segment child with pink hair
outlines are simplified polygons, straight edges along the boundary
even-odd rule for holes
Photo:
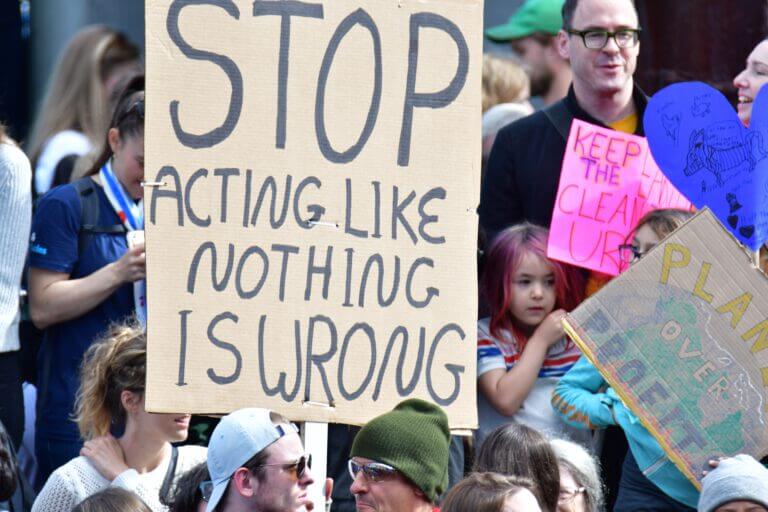
[[[566,264],[550,260],[546,256],[548,230],[530,223],[511,227],[498,234],[488,252],[481,286],[490,310],[490,316],[478,321],[478,411],[479,417],[478,442],[499,425],[515,422],[527,425],[548,436],[567,437],[584,444],[589,444],[590,432],[569,427],[553,410],[550,404],[552,393],[559,380],[579,358],[581,353],[575,344],[565,336],[561,322],[566,313],[576,307],[584,297],[585,278],[581,271]]]

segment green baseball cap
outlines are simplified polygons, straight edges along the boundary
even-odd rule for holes
[[[485,32],[485,36],[489,39],[496,42],[504,42],[529,36],[535,33],[544,33],[556,35],[562,26],[562,8],[565,0],[526,0],[524,4],[513,14],[505,24],[489,28]]]

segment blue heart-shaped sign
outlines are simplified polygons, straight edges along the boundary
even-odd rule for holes
[[[688,82],[667,86],[652,97],[644,114],[644,127],[653,158],[669,180],[699,209],[707,205],[736,238],[752,250],[757,250],[768,238],[768,87],[763,88],[753,104],[750,128],[743,127],[734,109],[720,92],[701,82]]]

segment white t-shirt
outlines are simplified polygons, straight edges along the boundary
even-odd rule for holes
[[[154,470],[140,475],[136,470],[130,469],[120,474],[111,482],[104,478],[86,457],[79,456],[53,472],[33,504],[32,512],[58,512],[69,511],[87,497],[111,486],[117,486],[133,492],[139,496],[153,512],[163,512],[169,509],[160,502],[159,493],[168,469],[171,451],[168,449],[168,455]],[[184,473],[196,465],[206,460],[207,448],[198,446],[184,446],[179,448],[174,482]]]
[[[61,160],[66,156],[74,154],[78,156],[84,155],[92,149],[92,145],[90,141],[83,133],[73,130],[65,130],[54,135],[47,140],[37,160],[35,168],[35,189],[38,195],[42,195],[50,189],[54,179],[56,167]]]
[[[591,431],[584,429],[576,429],[566,424],[554,410],[551,404],[552,393],[559,380],[575,363],[582,354],[574,343],[564,338],[550,348],[534,385],[518,411],[511,417],[500,414],[485,397],[478,387],[477,395],[479,427],[475,438],[479,444],[497,427],[514,422],[534,428],[548,438],[557,437],[568,439],[581,444],[587,448],[591,447]],[[489,371],[496,369],[510,370],[515,365],[521,354],[516,345],[494,337],[490,334],[489,317],[478,321],[477,368],[478,378]]]

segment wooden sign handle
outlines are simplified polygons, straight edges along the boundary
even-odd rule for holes
[[[328,423],[304,422],[301,425],[301,436],[306,452],[312,456],[312,465],[311,469],[314,479],[314,483],[308,488],[309,496],[315,505],[314,512],[324,512],[326,503],[325,494],[325,488],[327,461],[328,431]]]

